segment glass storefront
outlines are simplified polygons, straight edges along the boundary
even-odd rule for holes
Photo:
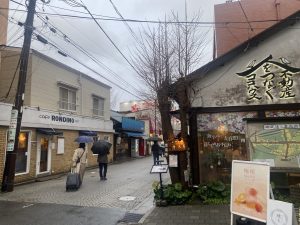
[[[237,112],[235,113],[211,113],[199,114],[197,118],[198,134],[199,163],[200,175],[200,182],[207,182],[215,180],[220,180],[226,183],[230,183],[231,166],[232,160],[247,160],[249,156],[246,149],[245,126],[244,118],[255,118],[258,114],[255,112]]]

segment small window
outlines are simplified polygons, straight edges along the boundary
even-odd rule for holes
[[[59,87],[59,97],[60,95],[59,104],[59,108],[62,109],[67,110],[76,111],[76,90],[70,88],[64,87]]]
[[[93,115],[100,116],[104,116],[104,99],[99,97],[93,96]]]

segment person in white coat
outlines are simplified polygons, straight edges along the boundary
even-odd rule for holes
[[[74,170],[75,173],[79,173],[80,179],[80,186],[82,183],[83,179],[87,162],[87,152],[85,148],[85,143],[80,143],[79,146],[79,148],[75,149],[74,152],[72,159],[72,166]]]

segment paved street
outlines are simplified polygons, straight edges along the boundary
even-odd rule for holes
[[[25,209],[36,208],[40,210],[44,207],[53,207],[61,212],[65,210],[66,216],[69,212],[70,207],[75,207],[70,210],[71,212],[75,209],[81,211],[81,215],[88,215],[83,212],[89,209],[92,211],[102,208],[98,213],[109,216],[104,209],[111,209],[107,211],[117,214],[114,216],[119,219],[123,216],[133,216],[137,214],[142,216],[153,207],[153,197],[152,184],[155,180],[159,180],[158,175],[153,175],[149,173],[152,165],[152,157],[146,157],[137,159],[122,163],[109,165],[108,170],[108,181],[100,181],[98,173],[98,169],[88,170],[86,171],[82,187],[76,192],[65,192],[65,186],[66,176],[47,181],[17,186],[15,188],[13,192],[0,194],[1,209],[6,201],[16,202],[14,204],[22,203],[19,208]],[[168,175],[163,175],[165,182],[169,181]],[[0,209],[0,217],[3,218],[5,212]],[[35,203],[48,203],[46,204],[36,205]],[[58,222],[54,224],[67,224]],[[51,206],[50,202],[56,204]],[[5,223],[9,225],[14,223]],[[8,219],[9,215],[5,214]],[[28,203],[27,206],[23,203]],[[18,213],[17,215],[23,215]],[[103,224],[98,222],[97,224]]]

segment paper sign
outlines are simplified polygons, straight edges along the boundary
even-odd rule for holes
[[[267,224],[270,225],[292,225],[293,223],[293,215],[294,213],[293,204],[285,202],[274,200],[270,199],[268,205],[268,213]]]
[[[270,168],[269,164],[265,163],[246,161],[233,160],[232,165],[232,172],[231,195],[231,213],[246,217],[263,222],[267,222],[267,205],[269,197],[270,172]]]
[[[163,164],[159,165],[153,165],[151,170],[150,173],[167,173],[168,169],[168,165],[166,164]]]
[[[178,156],[176,155],[169,155],[169,167],[178,167]]]

